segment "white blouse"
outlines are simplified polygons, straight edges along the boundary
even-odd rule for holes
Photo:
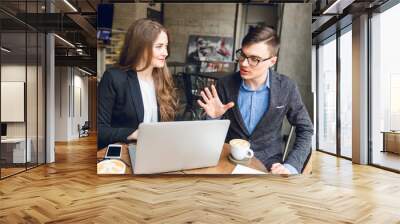
[[[158,122],[158,112],[157,114],[158,109],[156,95],[155,89],[154,82],[151,82],[143,80],[138,77],[142,98],[144,109],[144,118],[143,122],[146,123],[154,122]]]

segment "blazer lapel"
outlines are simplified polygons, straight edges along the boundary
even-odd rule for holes
[[[136,111],[139,122],[140,123],[142,123],[144,119],[144,110],[141,92],[139,82],[137,75],[137,74],[134,70],[130,69],[129,71],[128,69],[128,77],[129,91],[132,102],[134,107]]]
[[[237,122],[242,130],[246,135],[246,136],[250,136],[250,135],[244,123],[243,118],[240,111],[238,104],[238,99],[239,91],[241,84],[242,80],[239,73],[236,73],[234,80],[234,81],[230,86],[229,84],[230,93],[228,93],[228,98],[230,94],[231,97],[232,95],[232,99],[231,99],[235,104],[235,106],[231,109],[233,109],[233,113]],[[230,102],[229,99],[227,103]]]

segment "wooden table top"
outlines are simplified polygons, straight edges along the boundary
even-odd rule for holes
[[[166,174],[231,174],[234,169],[236,165],[231,162],[228,158],[230,152],[230,148],[229,144],[224,144],[222,152],[217,166],[211,167],[201,168],[189,170],[182,170],[182,171],[163,173]],[[121,159],[127,166],[125,174],[132,174],[131,164],[128,149],[128,145],[122,143],[122,154]],[[253,157],[247,165],[244,165],[251,168],[265,172],[267,172],[265,167],[257,158]],[[106,148],[98,151],[97,154],[97,162],[102,161],[105,155]]]

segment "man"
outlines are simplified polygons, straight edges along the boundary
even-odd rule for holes
[[[201,92],[202,100],[197,101],[211,119],[225,118],[230,119],[231,123],[226,140],[237,138],[249,140],[256,157],[274,174],[297,174],[301,172],[305,161],[310,153],[313,128],[309,115],[302,101],[297,85],[287,77],[277,73],[270,69],[277,61],[277,54],[279,47],[279,41],[275,31],[269,27],[259,26],[248,33],[242,41],[242,48],[235,53],[239,63],[240,71],[231,75],[218,80],[217,88],[211,85],[211,90],[207,88]],[[282,164],[283,150],[284,143],[281,134],[282,125],[285,115],[290,124],[296,127],[296,138],[293,148],[284,164]]]

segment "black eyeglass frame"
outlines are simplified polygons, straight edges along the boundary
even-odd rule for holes
[[[258,56],[248,56],[243,53],[242,49],[238,49],[235,53],[236,61],[242,61],[247,60],[250,66],[255,67],[261,62],[267,61],[268,60],[274,57],[275,56],[272,56],[268,58],[265,59],[257,57]],[[256,64],[250,64],[253,62],[250,62],[249,58],[252,58],[252,60],[256,60]],[[243,59],[238,59],[241,57]]]

